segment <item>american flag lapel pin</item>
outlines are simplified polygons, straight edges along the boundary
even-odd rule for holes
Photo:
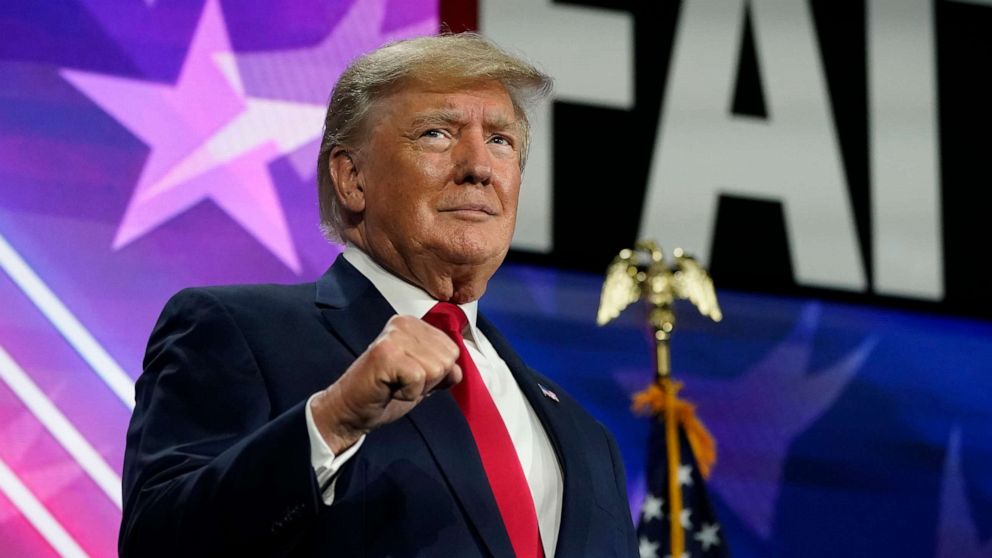
[[[556,403],[560,402],[557,394],[543,385],[539,383],[538,385],[540,389],[544,396],[552,400]]]

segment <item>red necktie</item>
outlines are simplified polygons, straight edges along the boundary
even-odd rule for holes
[[[515,449],[504,422],[466,348],[462,332],[467,324],[467,319],[462,309],[451,303],[439,302],[422,318],[428,323],[443,331],[458,345],[460,352],[457,362],[463,372],[463,380],[450,390],[466,419],[475,440],[484,469],[515,553],[518,558],[542,557],[543,553],[533,498]]]

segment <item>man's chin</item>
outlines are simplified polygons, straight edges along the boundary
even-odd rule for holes
[[[508,246],[493,246],[488,244],[465,242],[448,243],[437,254],[449,264],[463,267],[496,268],[501,264],[508,250]]]
[[[500,265],[508,250],[510,240],[503,231],[494,227],[473,224],[468,226],[457,226],[453,227],[439,226],[435,232],[436,248],[434,252],[445,261],[451,264],[463,266],[475,266]]]

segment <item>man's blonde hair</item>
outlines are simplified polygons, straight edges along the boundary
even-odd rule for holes
[[[317,165],[317,182],[322,232],[331,240],[341,240],[344,219],[329,171],[329,155],[334,146],[343,145],[357,148],[365,139],[368,128],[366,120],[373,106],[403,81],[412,80],[456,88],[485,81],[498,81],[509,94],[520,125],[523,139],[520,151],[520,167],[524,166],[529,146],[529,124],[526,111],[531,105],[549,94],[552,86],[551,78],[523,59],[508,53],[474,32],[423,37],[393,42],[353,61],[341,75],[332,93],[326,115]]]

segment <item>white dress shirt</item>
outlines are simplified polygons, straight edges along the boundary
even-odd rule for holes
[[[469,320],[463,333],[466,346],[506,426],[514,446],[534,500],[545,556],[554,557],[560,524],[563,490],[561,469],[545,430],[517,384],[508,367],[476,325],[478,301],[459,305]],[[399,315],[422,317],[437,303],[427,292],[393,275],[356,247],[348,244],[342,256],[370,281]],[[310,440],[312,463],[319,483],[322,487],[359,449],[365,437],[336,457],[317,430],[308,402],[305,410]],[[334,500],[334,481],[323,492],[323,501],[329,506]]]

